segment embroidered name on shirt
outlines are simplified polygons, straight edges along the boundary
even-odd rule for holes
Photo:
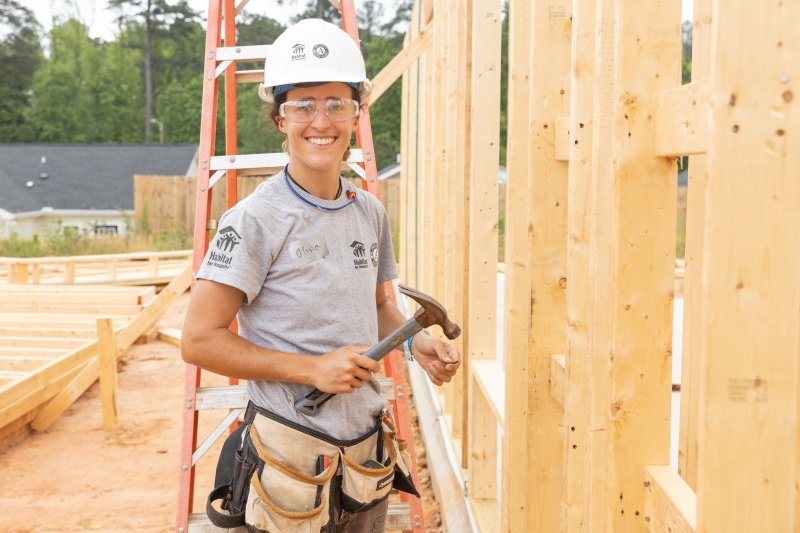
[[[322,233],[315,233],[291,243],[289,247],[289,252],[295,265],[298,266],[303,266],[324,257],[329,253],[326,241]]]

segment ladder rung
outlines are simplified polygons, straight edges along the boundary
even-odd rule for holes
[[[236,61],[257,61],[255,60],[265,61],[267,55],[272,45],[259,45],[257,46],[249,46],[221,47],[216,49],[216,61],[225,61],[229,60]]]
[[[386,520],[385,531],[403,531],[412,530],[412,524],[410,507],[407,502],[390,502]],[[239,533],[248,531],[244,528],[241,528],[224,530],[216,527],[210,521],[205,513],[193,513],[189,515],[188,528],[188,533],[217,533],[223,531],[234,532]]]
[[[221,170],[230,170],[281,169],[288,163],[288,154],[281,152],[277,153],[246,154],[231,156],[228,155],[211,157],[210,168],[212,171]],[[351,149],[351,153],[347,163],[359,163],[364,161],[362,149]]]
[[[264,70],[243,70],[236,72],[235,77],[236,83],[259,83],[263,81],[264,77]]]
[[[201,387],[196,389],[196,398],[195,407],[197,410],[220,409],[228,409],[245,408],[248,400],[245,385],[229,386]],[[387,400],[391,400],[395,399],[394,383],[392,378],[379,378],[382,394]]]
[[[238,408],[245,408],[248,400],[244,385],[237,385],[233,386],[201,387],[196,389],[196,399],[195,406],[196,410]]]

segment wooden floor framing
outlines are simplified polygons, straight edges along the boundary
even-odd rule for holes
[[[108,351],[113,362],[138,338],[152,328],[158,317],[174,299],[189,287],[191,270],[184,268],[183,272],[174,278],[158,296],[154,286],[115,287],[86,285],[80,286],[0,285],[0,446],[6,446],[21,437],[31,427],[38,430],[46,429],[62,413],[97,379],[107,366],[102,358]],[[104,411],[108,409],[116,413],[116,407],[104,402]]]

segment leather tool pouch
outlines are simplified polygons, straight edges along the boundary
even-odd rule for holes
[[[208,496],[206,507],[207,516],[215,526],[227,529],[243,526],[245,522],[245,506],[251,477],[256,470],[258,465],[257,454],[246,438],[247,424],[242,424],[239,428],[230,434],[223,445],[218,462],[215,478],[215,487]],[[221,511],[213,505],[217,501],[221,502],[219,506]]]
[[[245,414],[245,423],[227,438],[220,455],[214,489],[209,495],[206,511],[212,523],[219,528],[233,528],[246,525],[251,532],[272,532],[318,531],[327,525],[330,530],[334,529],[333,491],[339,489],[342,508],[350,512],[366,511],[386,499],[392,488],[418,496],[409,469],[411,463],[405,441],[397,439],[391,418],[388,414],[363,436],[349,441],[339,440],[287,420],[250,403]],[[319,458],[326,457],[325,468],[319,468]],[[211,504],[221,499],[220,510]],[[340,483],[333,480],[337,474],[341,477]]]

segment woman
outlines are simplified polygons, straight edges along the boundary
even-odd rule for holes
[[[380,364],[360,354],[405,322],[405,318],[387,298],[382,284],[397,277],[387,213],[374,196],[358,189],[340,176],[341,163],[348,158],[351,137],[371,87],[360,51],[351,38],[337,26],[312,18],[288,28],[274,43],[266,60],[265,79],[258,93],[272,105],[270,118],[285,137],[290,161],[283,171],[260,185],[253,194],[222,216],[216,237],[197,276],[183,330],[182,354],[185,361],[219,374],[246,380],[251,406],[247,444],[259,454],[260,479],[253,479],[247,502],[247,522],[254,530],[365,532],[382,531],[394,474],[403,475],[402,447],[395,440],[375,373]],[[451,346],[422,332],[411,340],[410,351],[437,386],[450,381],[458,370],[459,353]],[[336,394],[311,417],[297,412],[292,404],[315,388]],[[239,320],[239,336],[227,329],[235,316]]]

